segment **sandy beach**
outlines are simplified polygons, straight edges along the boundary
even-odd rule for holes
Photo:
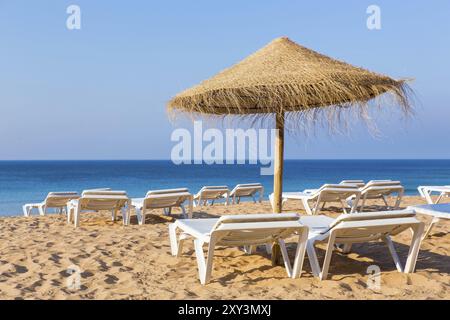
[[[148,215],[146,225],[138,226],[134,215],[131,220],[131,225],[124,227],[121,221],[111,222],[107,213],[83,214],[80,229],[66,224],[65,216],[55,215],[24,217],[6,217],[0,219],[0,299],[7,299],[450,299],[450,236],[447,232],[448,224],[444,222],[435,228],[431,236],[422,242],[415,274],[398,274],[386,247],[381,243],[355,245],[350,254],[335,253],[331,263],[329,280],[320,281],[312,276],[309,264],[306,258],[302,276],[298,279],[288,279],[283,266],[272,267],[270,257],[262,250],[249,256],[237,248],[222,248],[216,251],[211,284],[200,286],[192,244],[187,244],[184,257],[176,258],[170,255],[168,232],[168,223],[179,217],[176,210],[174,216]],[[194,217],[209,217],[225,214],[258,213],[271,212],[270,205],[265,202],[261,204],[245,203],[227,207],[219,205],[194,209]],[[373,291],[367,287],[367,266],[377,264],[381,269],[381,291]],[[66,285],[71,276],[66,269],[73,265],[77,266],[81,273],[81,288],[73,290]],[[394,238],[402,261],[406,258],[410,234],[406,232]],[[284,211],[303,213],[298,203],[289,202]],[[419,197],[405,197],[402,205],[424,203]],[[330,207],[324,213],[334,216],[340,212],[336,207]],[[325,245],[319,246],[319,260],[323,257]],[[287,246],[290,254],[294,254],[295,247],[293,243]],[[429,221],[429,218],[420,216],[420,220]],[[371,203],[374,210],[378,203]]]

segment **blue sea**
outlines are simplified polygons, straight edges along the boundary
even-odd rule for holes
[[[0,161],[0,215],[22,215],[21,206],[25,203],[42,201],[49,191],[80,191],[84,189],[106,187],[121,190],[126,190],[131,197],[143,197],[148,190],[165,188],[188,187],[191,192],[197,192],[203,185],[227,185],[231,188],[238,183],[260,182],[264,184],[267,194],[271,192],[273,184],[273,176],[260,176],[260,165],[205,165],[176,165],[169,161],[150,161]],[[450,185],[450,160],[285,160],[284,191],[298,191],[307,188],[314,188],[326,183],[336,183],[344,179],[391,179],[400,180],[405,187],[407,195],[417,194],[417,185]]]

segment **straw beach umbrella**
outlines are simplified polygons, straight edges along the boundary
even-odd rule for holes
[[[387,92],[406,113],[410,108],[406,80],[396,80],[331,58],[299,45],[285,37],[274,40],[269,44],[240,62],[198,85],[180,93],[170,100],[167,106],[169,113],[184,112],[211,117],[222,117],[231,115],[259,121],[275,120],[276,135],[275,139],[274,180],[274,210],[281,213],[281,204],[284,136],[285,128],[289,130],[320,122],[334,127],[340,119],[343,111],[349,108],[366,118],[367,102]]]

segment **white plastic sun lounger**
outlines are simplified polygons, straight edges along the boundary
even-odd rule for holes
[[[433,227],[442,220],[450,220],[450,203],[445,203],[441,204],[436,204],[418,205],[410,206],[407,208],[413,210],[417,213],[427,215],[433,217],[432,222],[431,222],[423,236],[423,240],[429,235]]]
[[[388,209],[398,209],[400,205],[404,192],[404,188],[399,181],[385,180],[370,180],[365,186],[360,188],[361,193],[360,200],[359,198],[361,204],[358,211],[363,212],[365,205],[367,200],[372,199],[382,199]],[[393,207],[389,206],[387,199],[388,196],[394,195],[395,193],[396,197]],[[347,199],[348,206],[353,206],[355,201],[354,196]]]
[[[215,219],[189,219],[179,220],[169,225],[169,232],[171,248],[171,252],[173,256],[180,256],[182,252],[183,244],[187,239],[192,238],[194,242],[200,280],[201,284],[207,284],[210,280],[213,262],[214,252],[216,246],[243,246],[249,248],[248,253],[250,253],[253,246],[279,243],[286,270],[289,277],[295,278],[300,276],[304,258],[308,228],[300,224],[298,214],[287,213],[285,214],[264,214],[230,215]],[[298,241],[294,265],[292,268],[283,239],[294,235],[294,233],[298,235]],[[207,259],[205,260],[203,248],[204,243],[208,245]],[[177,229],[180,229],[181,234],[177,237]]]
[[[450,186],[419,186],[418,189],[419,193],[421,197],[425,198],[428,204],[437,204],[445,197],[449,197],[450,195]],[[439,194],[437,199],[434,203],[431,197],[434,192],[438,193]]]
[[[352,243],[360,243],[383,240],[386,243],[398,271],[408,273],[414,272],[421,241],[421,237],[424,228],[424,224],[415,218],[415,213],[411,210],[403,210],[401,211],[393,211],[365,213],[342,214],[338,218],[334,219],[324,216],[305,216],[301,217],[300,222],[309,227],[309,233],[307,247],[308,256],[313,274],[323,280],[327,278],[330,263],[335,244],[340,244],[344,245],[344,252],[349,252]],[[413,233],[412,239],[405,268],[403,268],[392,241],[389,237],[400,233],[410,228]],[[328,241],[327,247],[322,269],[321,271],[314,245],[318,242],[324,242]]]
[[[225,199],[225,205],[229,204],[230,191],[227,186],[203,186],[197,194],[194,195],[193,202],[193,206],[198,206],[207,205],[209,200],[211,205],[213,205],[215,201],[221,199]]]
[[[101,190],[97,189],[95,190],[87,190],[83,191],[82,195],[79,199],[71,200],[68,204],[68,211],[67,220],[69,224],[73,218],[75,227],[79,227],[79,217],[81,212],[86,211],[94,211],[107,210],[112,212],[112,221],[116,221],[117,212],[122,210],[122,216],[124,225],[128,224],[129,216],[129,211],[131,202],[125,191]]]
[[[189,192],[187,188],[177,188],[179,189],[174,189],[152,190],[147,192],[145,198],[132,198],[131,204],[135,209],[139,224],[141,225],[145,223],[145,217],[147,212],[153,209],[163,209],[165,215],[170,215],[173,207],[177,207],[181,208],[183,217],[193,218],[192,217],[193,196]],[[187,214],[184,205],[187,201],[188,205],[188,211]]]
[[[80,197],[77,192],[51,192],[46,196],[45,200],[39,203],[31,203],[23,205],[23,210],[24,216],[30,216],[33,209],[38,209],[39,215],[45,215],[49,208],[57,209],[60,213],[67,212],[67,202],[71,200],[76,199]]]
[[[300,200],[302,203],[305,210],[308,215],[314,215],[319,213],[321,209],[323,209],[327,202],[337,202],[341,203],[344,212],[347,213],[347,206],[345,202],[346,199],[352,196],[357,197],[354,199],[359,199],[360,193],[359,189],[355,185],[333,184],[325,184],[320,188],[310,193],[304,192],[282,192],[282,203],[284,203],[288,200]],[[350,209],[350,213],[354,211],[358,202],[356,200]],[[270,194],[269,199],[273,208],[273,194]]]
[[[259,196],[258,202],[261,203],[262,201],[263,196],[264,192],[264,188],[262,184],[260,183],[250,183],[248,184],[240,184],[236,185],[234,189],[230,192],[230,196],[232,199],[232,204],[240,203],[241,198],[246,197],[251,197],[256,204],[256,194],[260,195]]]

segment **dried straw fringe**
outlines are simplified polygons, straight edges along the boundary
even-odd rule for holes
[[[174,122],[180,117],[188,117],[193,120],[200,120],[208,122],[220,122],[224,125],[239,125],[262,128],[274,128],[275,108],[285,115],[285,129],[289,134],[306,136],[316,133],[317,129],[322,128],[327,130],[329,134],[342,133],[347,133],[355,120],[362,120],[373,134],[377,134],[376,125],[369,115],[369,107],[378,108],[381,112],[387,106],[400,106],[403,115],[407,117],[413,115],[413,92],[404,79],[387,85],[373,85],[368,88],[358,87],[360,94],[351,96],[350,92],[344,88],[339,100],[348,102],[328,105],[332,98],[328,95],[315,100],[322,100],[323,105],[301,107],[310,99],[306,95],[319,92],[310,86],[301,94],[295,90],[295,86],[288,86],[282,93],[278,90],[266,91],[264,99],[260,98],[259,103],[252,108],[242,108],[242,102],[250,100],[242,97],[251,96],[252,90],[245,90],[246,94],[242,96],[234,94],[226,90],[205,95],[180,98],[175,97],[169,104],[168,109],[169,118]],[[278,103],[286,100],[286,94],[288,94],[289,105],[281,108]],[[214,108],[214,105],[224,105],[224,101],[227,107]],[[362,100],[363,96],[372,98]]]

